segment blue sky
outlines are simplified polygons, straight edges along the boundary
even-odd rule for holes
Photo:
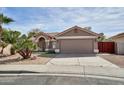
[[[105,35],[110,36],[114,35],[118,33],[124,32],[124,8],[98,8],[91,8],[93,7],[85,8],[47,8],[43,7],[39,8],[33,8],[29,7],[25,8],[19,7],[18,8],[14,7],[9,7],[5,8],[0,8],[0,12],[5,13],[3,14],[14,19],[16,21],[8,25],[4,25],[4,27],[20,31],[23,33],[26,33],[30,31],[31,29],[36,28],[40,28],[42,31],[47,32],[60,32],[70,27],[77,25],[82,27],[86,27],[88,26],[92,27],[92,31],[99,33],[103,32]]]

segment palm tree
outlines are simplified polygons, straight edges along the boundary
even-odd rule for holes
[[[11,50],[10,50],[11,55],[14,55],[15,54],[15,50],[13,46],[15,43],[17,43],[18,38],[20,37],[21,33],[19,31],[7,30],[7,29],[3,29],[3,32],[2,32],[2,41],[5,42],[6,44],[11,44],[12,46],[11,46]],[[4,46],[1,46],[4,49],[5,47]],[[0,52],[3,53],[3,52]],[[1,50],[2,51],[2,50]]]
[[[36,45],[31,41],[33,40],[29,40],[28,36],[24,35],[23,35],[18,39],[17,44],[16,42],[13,46],[14,50],[15,48],[18,54],[19,53],[23,58],[23,59],[27,59],[31,57],[32,51],[36,49]]]
[[[8,17],[3,15],[4,14],[0,14],[0,42],[1,40],[1,35],[3,31],[2,26],[4,24],[8,24],[12,22],[14,22],[14,20]]]

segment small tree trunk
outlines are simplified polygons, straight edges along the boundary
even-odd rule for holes
[[[17,52],[23,57],[23,59],[27,59],[31,57],[32,51],[27,49],[25,50],[21,50]]]

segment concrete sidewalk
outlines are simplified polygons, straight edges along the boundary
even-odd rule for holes
[[[89,75],[104,76],[116,77],[120,78],[124,78],[124,68],[120,68],[108,67],[103,67],[87,66],[56,66],[40,65],[0,65],[0,75],[5,74],[12,74],[10,73],[15,72],[19,74],[23,74],[24,72],[27,73],[29,72],[35,75],[36,73],[39,74],[37,73],[52,74],[69,74],[82,75],[86,76]]]

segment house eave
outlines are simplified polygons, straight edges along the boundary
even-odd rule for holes
[[[94,36],[64,36],[60,37],[56,37],[56,39],[96,39],[98,37]]]

